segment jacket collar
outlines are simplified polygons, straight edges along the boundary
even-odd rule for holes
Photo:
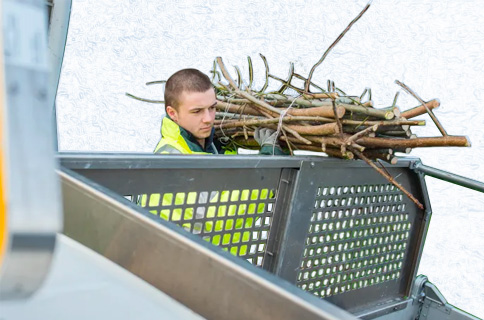
[[[205,148],[203,148],[197,140],[195,136],[185,129],[177,124],[166,114],[164,119],[162,121],[161,133],[162,137],[170,138],[174,140],[177,140],[179,136],[182,136],[191,150],[195,152],[204,152],[216,154],[217,153],[213,146],[213,142],[215,130],[213,127],[210,136],[205,139]]]

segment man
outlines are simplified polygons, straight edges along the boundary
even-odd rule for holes
[[[230,150],[214,137],[214,128],[216,97],[214,88],[208,76],[195,69],[183,69],[172,75],[166,82],[164,96],[166,116],[162,119],[161,138],[153,153],[184,154],[205,154],[236,153],[236,150]],[[278,145],[276,132],[267,128],[257,128],[254,137],[261,147],[260,154],[285,154]]]

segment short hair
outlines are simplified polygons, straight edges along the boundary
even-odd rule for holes
[[[196,69],[189,68],[187,69],[183,69],[178,71],[171,76],[170,76],[165,85],[164,97],[165,107],[170,106],[178,110],[180,103],[180,98],[183,92],[205,92],[211,88],[213,88],[213,85],[207,75]]]

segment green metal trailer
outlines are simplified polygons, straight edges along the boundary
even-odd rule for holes
[[[428,174],[480,191],[484,190],[482,183],[424,166],[418,158],[401,158],[396,165],[388,165],[387,170],[424,205],[423,211],[396,188],[363,162],[304,156],[284,157],[238,156],[192,156],[135,154],[57,153],[51,140],[55,137],[52,108],[61,67],[70,10],[70,1],[55,1],[46,8],[44,1],[23,1],[3,0],[2,5],[4,39],[2,105],[0,117],[2,121],[0,158],[2,162],[0,214],[0,319],[200,319],[478,319],[448,303],[433,284],[417,273],[432,212],[424,177]],[[41,29],[50,16],[49,44],[47,49],[47,29]]]

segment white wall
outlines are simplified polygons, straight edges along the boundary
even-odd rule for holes
[[[144,86],[147,81],[165,79],[180,68],[194,67],[208,73],[216,56],[222,56],[227,65],[237,65],[247,73],[246,55],[252,56],[255,65],[257,84],[262,85],[264,68],[258,54],[267,56],[272,73],[285,78],[291,61],[295,63],[296,71],[305,75],[324,51],[365,5],[365,1],[336,0],[312,1],[226,1],[220,0],[164,2],[160,1],[74,0],[71,21],[57,103],[59,150],[151,152],[158,141],[162,105],[143,103],[124,96],[126,92],[152,99],[163,99],[160,85]],[[370,9],[343,39],[318,69],[313,79],[324,85],[327,79],[333,79],[337,86],[350,94],[360,95],[365,87],[371,87],[376,106],[389,106],[398,87],[394,82],[397,78],[412,88],[424,99],[439,98],[442,106],[435,111],[449,134],[468,135],[473,144],[472,148],[443,148],[414,150],[411,155],[420,156],[425,164],[484,181],[482,161],[484,154],[484,47],[483,7],[481,0],[457,1],[394,1],[374,1]],[[419,273],[426,275],[437,285],[449,302],[480,317],[484,317],[484,235],[484,195],[427,177],[430,196],[434,212]],[[410,96],[401,91],[398,105],[404,110],[419,104]],[[414,130],[420,136],[440,135],[427,117],[427,127]]]

